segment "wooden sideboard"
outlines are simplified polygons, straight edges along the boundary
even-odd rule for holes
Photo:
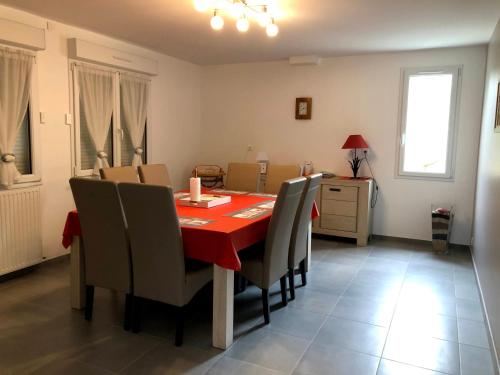
[[[372,178],[363,178],[355,179],[344,177],[334,177],[332,178],[322,178],[321,185],[316,200],[320,213],[320,217],[314,220],[312,232],[321,234],[352,238],[357,239],[357,246],[366,246],[372,230],[372,210],[371,205],[373,182]]]

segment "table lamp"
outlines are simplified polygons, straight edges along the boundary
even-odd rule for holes
[[[349,135],[345,143],[342,147],[342,149],[350,149],[355,151],[352,154],[352,159],[348,161],[351,167],[353,173],[353,177],[357,179],[357,174],[361,165],[361,164],[364,159],[364,156],[360,159],[357,155],[357,149],[365,149],[369,148],[368,144],[365,141],[362,136],[358,134],[359,135]]]

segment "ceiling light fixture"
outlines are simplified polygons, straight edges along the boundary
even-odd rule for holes
[[[277,16],[274,4],[270,4],[272,0],[261,0],[262,3],[257,4],[252,0],[194,0],[195,9],[201,12],[209,10],[213,10],[213,16],[210,22],[211,27],[215,30],[221,30],[224,25],[224,20],[221,15],[221,13],[237,18],[236,25],[237,30],[243,33],[248,31],[250,26],[250,19],[254,19],[260,26],[266,29],[266,34],[270,37],[274,37],[278,35],[279,29],[275,22]]]
[[[221,16],[217,14],[217,10],[214,10],[214,14],[212,18],[211,19],[210,24],[213,30],[220,30],[223,28],[224,24],[224,20]]]

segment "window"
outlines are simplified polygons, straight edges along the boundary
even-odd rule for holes
[[[142,141],[134,147],[134,143],[131,136],[130,129],[132,124],[127,123],[127,117],[123,110],[120,82],[125,79],[139,81],[147,90],[149,95],[149,79],[141,76],[98,66],[91,66],[87,64],[73,63],[74,116],[75,120],[74,127],[74,175],[87,176],[97,173],[96,165],[97,155],[100,151],[104,151],[109,166],[131,166],[137,148],[144,150],[140,158],[144,164],[147,158],[146,136],[147,130],[147,115],[138,117],[144,126],[144,133],[141,128]],[[108,88],[104,82],[103,97],[99,102],[112,107],[111,116],[105,118],[109,119],[107,133],[102,150],[97,150],[95,144],[98,139],[102,142],[104,138],[96,138],[96,130],[92,125],[89,118],[97,119],[102,114],[91,113],[87,114],[91,109],[92,95],[85,95],[86,83],[82,83],[81,73],[85,71],[98,76],[102,73],[102,78],[105,82],[108,78],[111,83]],[[135,113],[141,108],[145,107],[149,114],[149,96],[145,102],[139,103],[133,95],[128,104],[136,109]],[[98,77],[94,82],[100,81]]]
[[[1,138],[6,147],[3,152],[14,156],[14,164],[20,175],[16,178],[8,177],[0,188],[14,188],[25,187],[27,183],[36,183],[40,181],[39,171],[38,144],[37,132],[39,120],[38,114],[37,79],[37,71],[35,54],[21,49],[0,46],[0,80],[3,92],[6,98],[0,98],[4,105],[2,112],[10,124],[15,124],[20,121],[19,128],[6,126],[1,135],[12,140],[10,133],[14,132],[14,142]]]
[[[455,118],[460,68],[456,67],[443,67],[445,68],[419,69],[404,69],[403,74],[403,90],[399,146],[398,175],[404,177],[452,179],[455,147],[455,137],[456,129]]]

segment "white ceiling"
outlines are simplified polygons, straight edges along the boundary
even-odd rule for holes
[[[126,40],[201,65],[261,61],[283,59],[296,55],[316,54],[323,57],[364,53],[421,49],[481,44],[488,41],[500,16],[500,0],[276,0],[285,15],[278,22],[281,33],[274,39],[268,38],[263,29],[253,22],[247,34],[240,34],[234,27],[234,20],[227,19],[223,31],[215,32],[209,26],[210,14],[195,11],[192,0],[0,0],[1,3],[49,18]]]

